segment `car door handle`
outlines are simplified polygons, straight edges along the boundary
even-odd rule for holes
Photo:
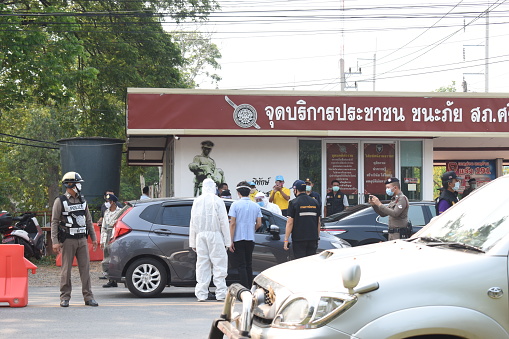
[[[153,231],[155,232],[154,233],[162,235],[168,235],[173,233],[170,230],[166,229],[157,229]]]
[[[389,233],[388,230],[384,230],[382,231],[384,234],[388,234]]]

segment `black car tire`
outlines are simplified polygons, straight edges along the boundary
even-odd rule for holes
[[[126,284],[130,292],[138,297],[144,297],[146,298],[158,296],[163,291],[167,284],[167,271],[161,263],[155,259],[151,258],[142,258],[133,262],[129,267],[126,273]]]

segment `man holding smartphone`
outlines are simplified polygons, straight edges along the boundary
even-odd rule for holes
[[[392,197],[390,202],[387,206],[383,205],[377,197],[372,195],[369,196],[369,201],[376,213],[383,217],[389,216],[389,229],[388,240],[394,240],[407,237],[408,236],[406,231],[408,226],[408,215],[409,203],[407,197],[402,193],[399,180],[396,178],[390,178],[385,182],[386,188],[386,194]]]

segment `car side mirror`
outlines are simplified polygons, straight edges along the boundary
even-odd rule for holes
[[[273,237],[274,240],[280,240],[280,230],[279,226],[275,225],[271,225],[270,228],[270,233]]]
[[[354,264],[347,266],[343,269],[342,274],[343,286],[348,289],[350,295],[354,293],[354,289],[358,284],[360,280],[361,272],[360,266],[357,264]]]

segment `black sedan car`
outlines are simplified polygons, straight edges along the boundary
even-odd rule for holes
[[[154,297],[161,293],[166,286],[192,286],[196,285],[195,276],[196,253],[189,247],[189,228],[191,208],[194,198],[161,198],[128,202],[122,210],[114,228],[112,238],[107,246],[102,266],[109,279],[126,284],[131,293],[139,297]],[[293,252],[282,249],[286,224],[286,217],[274,214],[262,208],[262,225],[255,234],[255,247],[253,255],[253,274],[257,275],[262,271],[277,264],[292,260]],[[325,232],[321,232],[318,251],[337,248],[350,247],[348,243]],[[238,271],[229,268],[227,283],[238,282]],[[227,210],[234,200],[225,200]]]
[[[322,231],[326,231],[344,240],[354,246],[376,243],[388,240],[388,216],[384,217],[379,216],[368,203],[349,207],[349,209],[322,219]],[[412,234],[418,231],[424,226],[436,215],[435,206],[434,202],[430,201],[421,201],[419,202],[410,202],[408,217],[412,225]]]

